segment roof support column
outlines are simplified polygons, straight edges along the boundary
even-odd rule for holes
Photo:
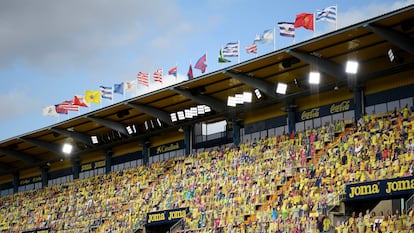
[[[44,188],[48,186],[48,167],[46,166],[42,166],[41,169],[41,176],[42,188]]]
[[[75,158],[73,159],[72,160],[72,166],[73,180],[79,179],[80,170],[81,170],[80,160],[79,158]]]
[[[288,106],[286,110],[287,110],[287,116],[288,134],[290,135],[296,131],[295,127],[296,123],[296,107],[292,104]]]
[[[185,156],[187,156],[191,154],[192,149],[193,145],[192,144],[193,142],[192,137],[193,127],[190,125],[184,127],[184,138],[185,152]]]
[[[354,116],[356,123],[364,114],[364,108],[365,110],[364,103],[364,90],[362,86],[355,86],[353,89],[354,101],[355,105]]]
[[[144,140],[144,142],[142,144],[142,155],[143,165],[148,166],[149,164],[149,147],[150,143],[148,141]]]
[[[109,174],[111,171],[111,159],[113,154],[112,150],[109,150],[105,151],[105,174]]]
[[[240,144],[240,124],[238,120],[233,118],[232,120],[233,142],[234,146],[238,147]]]
[[[19,173],[15,172],[17,173],[13,173],[13,182],[12,180],[13,186],[13,193],[15,193],[13,194],[18,193],[19,181]]]

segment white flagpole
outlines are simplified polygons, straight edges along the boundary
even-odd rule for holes
[[[176,62],[176,67],[175,65],[176,72],[175,79],[175,83],[178,83],[178,62]]]
[[[335,5],[336,9],[336,13],[335,26],[335,30],[338,30],[338,4]]]
[[[240,63],[240,51],[241,49],[240,44],[240,40],[238,40],[238,63]]]
[[[273,29],[273,38],[274,52],[276,49],[276,40],[275,37],[276,39],[275,32],[275,26]]]
[[[313,14],[313,37],[315,37],[315,29],[316,31],[315,25],[316,17],[314,12]]]
[[[207,65],[208,67],[207,62],[207,50],[205,53],[206,61],[205,60],[206,65],[206,68],[205,73],[207,73]]]

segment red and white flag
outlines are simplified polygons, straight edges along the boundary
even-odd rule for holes
[[[154,82],[158,82],[162,83],[163,79],[163,71],[161,67],[160,69],[158,69],[154,72],[153,76]]]
[[[149,75],[148,73],[138,72],[137,76],[138,82],[138,83],[148,87],[149,85]]]
[[[250,45],[245,47],[247,53],[252,53],[257,54],[257,45],[255,44]]]

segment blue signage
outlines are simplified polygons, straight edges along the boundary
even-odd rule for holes
[[[359,183],[346,185],[345,192],[347,201],[367,199],[370,198],[377,198],[388,199],[393,196],[414,194],[414,175],[409,177],[404,177],[392,179],[380,180],[376,181]]]
[[[174,223],[183,218],[188,214],[189,210],[188,208],[179,208],[177,209],[166,210],[160,211],[147,213],[147,226],[151,225],[162,224],[170,224]]]

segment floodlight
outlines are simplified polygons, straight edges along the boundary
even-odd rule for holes
[[[358,70],[358,65],[360,64],[356,61],[347,61],[346,66],[346,73],[352,74],[356,74]]]
[[[68,143],[64,143],[62,147],[62,152],[65,154],[69,154],[71,153],[73,148],[72,144]]]
[[[250,92],[243,92],[243,101],[247,103],[251,103],[252,101],[252,93]]]
[[[243,94],[236,94],[235,97],[236,104],[243,104],[244,101],[243,100],[244,97]]]
[[[92,145],[93,144],[98,144],[99,142],[98,137],[96,136],[91,136]]]
[[[158,124],[159,127],[162,127],[162,124],[159,118],[156,119],[156,120]]]
[[[130,135],[134,133],[132,127],[133,126],[127,126],[126,129],[128,134]]]
[[[227,102],[227,106],[235,107],[236,105],[236,98],[232,96],[229,96]]]
[[[388,55],[390,62],[393,62],[395,60],[395,56],[393,50],[391,49],[389,49],[387,55],[388,53]]]
[[[205,106],[203,105],[198,105],[197,108],[197,114],[200,115],[204,114],[205,112]]]
[[[254,91],[257,98],[260,99],[262,97],[261,93],[259,89],[255,89]]]
[[[210,106],[205,105],[204,108],[205,113],[207,113],[211,112],[211,110]]]
[[[148,122],[146,120],[144,123],[146,131],[147,129],[148,131],[149,127]]]
[[[286,94],[287,88],[287,84],[283,83],[278,83],[276,91],[276,93],[280,94],[284,94],[282,95]]]
[[[185,112],[185,118],[191,119],[193,116],[192,115],[192,111],[191,113],[190,109],[186,109],[184,110]]]
[[[177,117],[176,113],[171,113],[170,116],[172,122],[176,122],[178,120]]]
[[[178,113],[177,111],[178,120],[185,120],[185,115],[183,111],[179,111]]]
[[[150,120],[151,126],[151,128],[155,128],[153,121],[154,120]]]
[[[199,114],[198,113],[197,107],[192,107],[191,106],[190,111],[193,117],[195,117]]]
[[[309,75],[309,83],[312,84],[319,84],[320,82],[320,73],[318,72],[310,72]]]

